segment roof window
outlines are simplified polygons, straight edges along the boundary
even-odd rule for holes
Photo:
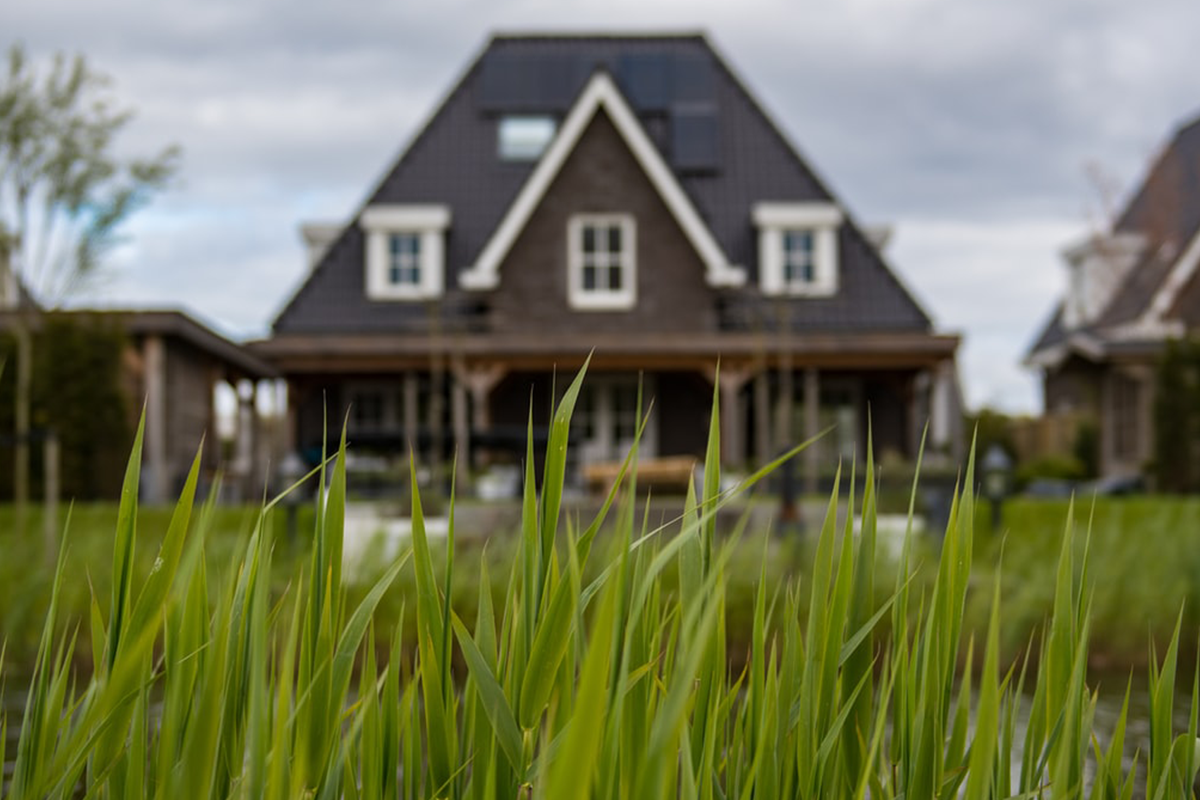
[[[534,161],[540,157],[554,137],[557,126],[554,118],[549,116],[511,116],[503,116],[498,122],[498,155],[502,160],[515,162]]]

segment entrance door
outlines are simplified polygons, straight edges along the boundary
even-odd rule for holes
[[[623,460],[632,446],[641,415],[638,406],[638,377],[630,375],[602,376],[586,378],[575,408],[571,424],[572,445],[578,456],[578,464],[602,463]],[[653,458],[658,450],[655,420],[652,412],[640,443],[640,456]],[[643,409],[649,406],[652,389],[652,380],[648,378],[643,381]]]

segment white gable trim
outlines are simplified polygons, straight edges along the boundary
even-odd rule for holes
[[[510,207],[474,264],[459,275],[459,284],[466,289],[491,289],[498,285],[500,264],[527,223],[598,109],[604,108],[670,211],[705,264],[707,282],[714,286],[739,286],[745,284],[746,274],[741,267],[731,264],[633,113],[610,77],[601,71],[592,77],[568,115],[557,135]]]
[[[1195,273],[1200,263],[1200,233],[1196,233],[1182,255],[1171,269],[1166,279],[1156,292],[1139,322],[1148,326],[1158,326],[1164,323],[1166,314],[1176,302],[1179,294]]]
[[[1077,332],[1069,335],[1067,339],[1030,355],[1025,362],[1028,366],[1051,368],[1059,366],[1074,352],[1091,361],[1098,362],[1105,357],[1105,349],[1103,343],[1095,338],[1085,333]]]

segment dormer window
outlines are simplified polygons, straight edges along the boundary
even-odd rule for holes
[[[388,285],[394,287],[407,287],[418,290],[422,283],[420,234],[413,232],[404,232],[389,234]]]
[[[786,229],[782,231],[783,269],[782,282],[786,292],[802,292],[813,285],[817,274],[815,261],[814,232],[810,229]]]
[[[568,287],[570,306],[583,310],[615,310],[632,308],[636,301],[636,230],[634,218],[627,214],[582,214],[571,217],[568,224]]]
[[[498,122],[498,154],[501,160],[517,162],[535,161],[539,158],[553,139],[557,128],[554,118],[547,116],[504,116]]]
[[[361,215],[361,225],[366,233],[365,288],[368,299],[390,301],[418,300],[440,297],[444,283],[444,233],[450,222],[449,208],[433,205],[378,205],[369,207]]]
[[[842,211],[831,203],[760,203],[755,206],[752,213],[754,223],[759,230],[759,264],[760,286],[764,294],[782,296],[830,296],[838,291],[838,230],[842,221]]]

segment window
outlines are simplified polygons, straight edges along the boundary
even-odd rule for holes
[[[388,283],[393,286],[407,286],[416,288],[421,286],[420,235],[413,233],[396,233],[389,236],[389,250]]]
[[[418,300],[441,296],[444,279],[444,233],[450,222],[450,210],[444,206],[408,205],[380,205],[368,207],[362,214],[360,224],[366,233],[365,288],[367,296],[373,300]]]
[[[760,286],[765,295],[826,296],[836,294],[838,286],[838,231],[842,217],[840,209],[829,203],[760,203],[753,208],[753,219],[759,230],[759,264]]]
[[[498,121],[498,156],[505,161],[523,162],[538,160],[553,139],[556,132],[556,123],[552,117],[540,116],[505,116]]]
[[[812,284],[816,277],[814,241],[813,231],[801,229],[791,229],[782,231],[783,269],[783,284],[787,290],[801,290]]]
[[[381,390],[360,390],[352,393],[350,410],[352,415],[348,426],[352,431],[365,432],[374,432],[384,429],[390,421],[387,417],[388,405],[387,398]]]
[[[578,215],[570,219],[568,234],[569,301],[572,307],[587,310],[611,310],[633,308],[636,298],[636,255],[635,224],[632,216],[625,214]]]
[[[570,433],[573,450],[568,451],[568,458],[577,458],[583,463],[596,463],[623,459],[628,453],[644,414],[650,413],[639,447],[641,457],[654,457],[657,453],[657,425],[651,402],[655,387],[653,377],[645,377],[642,388],[642,407],[638,406],[639,376],[623,374],[591,374],[581,388],[571,420]]]

